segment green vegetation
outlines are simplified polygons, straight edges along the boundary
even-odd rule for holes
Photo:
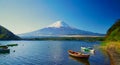
[[[120,41],[120,19],[118,20],[117,21],[114,25],[113,23],[113,26],[107,31],[106,40],[109,41]]]
[[[120,50],[120,19],[118,20],[117,21],[114,25],[113,23],[113,27],[112,25],[107,32],[105,39],[105,43],[104,41],[101,45],[103,48],[110,49],[114,49],[114,51],[116,51]]]
[[[110,57],[111,61],[111,65],[120,65],[120,61],[119,63],[120,59],[119,60],[120,56],[120,19],[118,20],[117,21],[114,25],[113,23],[113,26],[110,28],[109,29],[107,32],[107,36],[106,34],[105,40],[103,43],[102,41],[101,48],[107,52]]]
[[[13,33],[1,26],[0,27],[0,40],[16,40],[21,39],[19,37],[13,34]]]
[[[26,39],[26,40],[69,40],[69,41],[76,40],[77,41],[77,40],[79,41],[80,39],[81,41],[104,41],[104,37],[50,37],[50,38],[48,37],[48,38],[33,38],[33,39]],[[24,40],[25,40],[25,39]]]

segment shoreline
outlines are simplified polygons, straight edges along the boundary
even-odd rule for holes
[[[118,53],[114,50],[106,50],[106,51],[108,54],[110,58],[110,64],[113,65],[120,65],[120,54]]]
[[[112,52],[108,49],[104,50],[106,51],[110,59],[110,65],[116,65],[115,59],[113,53],[114,52]]]
[[[104,37],[46,37],[42,38],[25,38],[21,40],[53,40],[51,41],[55,40],[54,41],[58,40],[62,41],[63,40],[73,41],[71,40],[82,41],[104,41]]]
[[[120,42],[108,42],[106,46],[102,46],[102,49],[106,52],[107,52],[108,55],[110,59],[110,65],[120,65],[120,52],[117,50],[120,50]],[[111,43],[112,43],[112,44],[111,45]],[[113,43],[114,43],[114,44],[113,45]],[[108,46],[108,44],[109,44],[109,45]]]

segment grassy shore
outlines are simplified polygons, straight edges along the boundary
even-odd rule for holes
[[[110,42],[104,42],[101,44],[101,48],[107,52],[110,58],[111,64],[112,65],[120,65],[120,42],[112,42],[108,41]]]

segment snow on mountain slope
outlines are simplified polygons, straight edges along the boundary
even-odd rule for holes
[[[53,24],[48,26],[49,27],[61,28],[62,27],[71,27],[69,25],[62,21],[58,21],[54,23]]]

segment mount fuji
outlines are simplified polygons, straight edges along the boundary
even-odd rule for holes
[[[100,36],[104,34],[95,33],[91,32],[78,29],[70,26],[66,23],[62,21],[58,21],[54,23],[53,24],[38,30],[31,32],[18,35],[18,36],[23,37],[34,37],[47,36],[56,36],[69,35],[87,35],[96,36]]]

